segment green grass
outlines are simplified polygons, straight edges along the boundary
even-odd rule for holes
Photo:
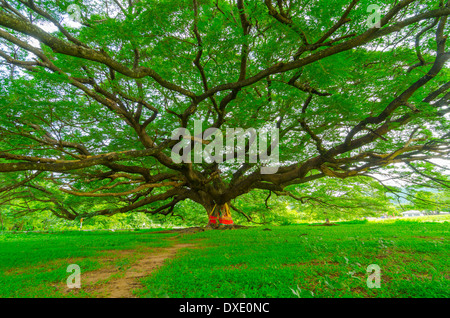
[[[210,231],[178,236],[178,242],[193,243],[200,248],[183,250],[175,259],[167,260],[164,266],[140,281],[145,287],[134,292],[140,297],[231,297],[263,297],[449,297],[450,278],[449,265],[449,223],[396,221],[388,223],[342,223],[337,226],[319,226],[299,225],[271,227],[269,231],[261,227],[229,231]],[[65,282],[69,274],[65,271],[69,264],[76,263],[82,268],[82,273],[100,268],[105,265],[100,260],[110,250],[122,250],[170,246],[174,243],[166,240],[172,234],[150,234],[143,232],[63,232],[65,233],[0,235],[0,297],[64,297],[54,286]],[[367,287],[367,268],[372,263],[381,267],[381,289],[371,289]],[[134,259],[118,258],[114,263],[119,268],[130,266]],[[76,297],[94,297],[96,296],[82,291]]]
[[[79,265],[83,273],[101,268],[103,264],[100,259],[108,255],[110,250],[119,250],[136,249],[143,246],[148,247],[165,247],[171,244],[163,239],[172,236],[171,234],[145,235],[149,231],[131,232],[85,232],[74,231],[70,232],[41,234],[34,233],[20,234],[6,234],[0,235],[0,298],[37,297],[63,297],[56,285],[64,283],[70,274],[66,272],[67,266],[71,264]],[[117,258],[115,265],[119,268],[128,262],[125,258]]]
[[[203,248],[190,251],[180,258],[172,260],[161,270],[142,281],[146,287],[137,294],[143,297],[281,297],[449,297],[449,223],[427,223],[401,222],[386,224],[345,224],[331,227],[302,225],[279,227],[270,227],[271,231],[265,231],[261,228],[233,231],[210,231],[184,237],[183,240],[190,241],[202,239],[201,244]],[[381,289],[371,289],[367,287],[367,267],[371,264],[378,264],[381,269]]]

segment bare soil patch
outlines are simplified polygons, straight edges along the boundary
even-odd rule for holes
[[[121,268],[115,265],[107,266],[101,269],[85,273],[81,272],[81,289],[93,296],[99,298],[136,298],[132,291],[143,287],[139,281],[139,279],[149,276],[154,271],[163,266],[166,260],[173,258],[184,248],[196,248],[194,244],[183,244],[177,243],[172,246],[167,248],[154,248],[142,251],[135,250],[111,251],[111,256],[105,260],[110,262],[118,258],[127,257],[135,260],[133,263]],[[70,289],[64,285],[60,290],[67,294],[71,293],[75,295],[79,294],[81,290],[75,289]]]

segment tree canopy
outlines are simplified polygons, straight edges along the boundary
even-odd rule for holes
[[[256,189],[304,202],[312,199],[307,184],[323,178],[343,179],[360,176],[379,178],[382,174],[426,187],[449,188],[448,162],[450,147],[449,101],[450,97],[449,66],[450,52],[446,46],[450,0],[377,0],[375,8],[369,0],[337,0],[329,2],[304,0],[126,0],[68,1],[0,0],[0,155],[1,205],[15,204],[30,212],[35,210],[33,203],[42,202],[57,216],[69,219],[136,211],[154,214],[171,214],[178,203],[189,200],[199,203],[208,211],[216,204],[222,205]],[[278,129],[279,158],[276,173],[262,174],[263,162],[228,160],[221,162],[178,162],[172,158],[172,149],[180,140],[172,140],[173,131],[181,127],[193,132],[195,121],[203,121],[202,131],[213,127],[225,133],[230,127],[264,131]],[[190,140],[193,145],[207,143],[207,133],[203,140]],[[251,143],[247,142],[245,152],[249,153]]]

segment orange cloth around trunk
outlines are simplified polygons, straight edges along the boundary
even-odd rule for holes
[[[228,204],[223,205],[220,209],[216,204],[209,214],[209,224],[212,224],[217,225],[215,224],[231,225],[234,223],[231,214]]]
[[[222,208],[220,212],[219,223],[220,224],[228,225],[232,225],[233,223],[233,222],[229,206],[227,205],[229,204],[225,204]]]
[[[209,216],[209,224],[217,224],[218,218],[218,217],[213,216]]]
[[[219,212],[217,206],[216,204],[209,214],[209,224],[216,224],[218,223],[219,215],[218,217]]]

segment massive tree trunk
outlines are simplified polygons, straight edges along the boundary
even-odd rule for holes
[[[203,191],[199,191],[195,193],[191,193],[190,198],[203,206],[208,216],[208,227],[216,228],[233,227],[234,224],[231,213],[231,207],[230,202],[223,202],[219,201],[220,197],[214,197],[210,194]]]
[[[233,226],[234,224],[231,214],[230,206],[228,202],[224,204],[215,204],[213,208],[212,209],[208,211],[208,215],[209,219],[208,226],[215,228],[227,227],[228,226]]]

